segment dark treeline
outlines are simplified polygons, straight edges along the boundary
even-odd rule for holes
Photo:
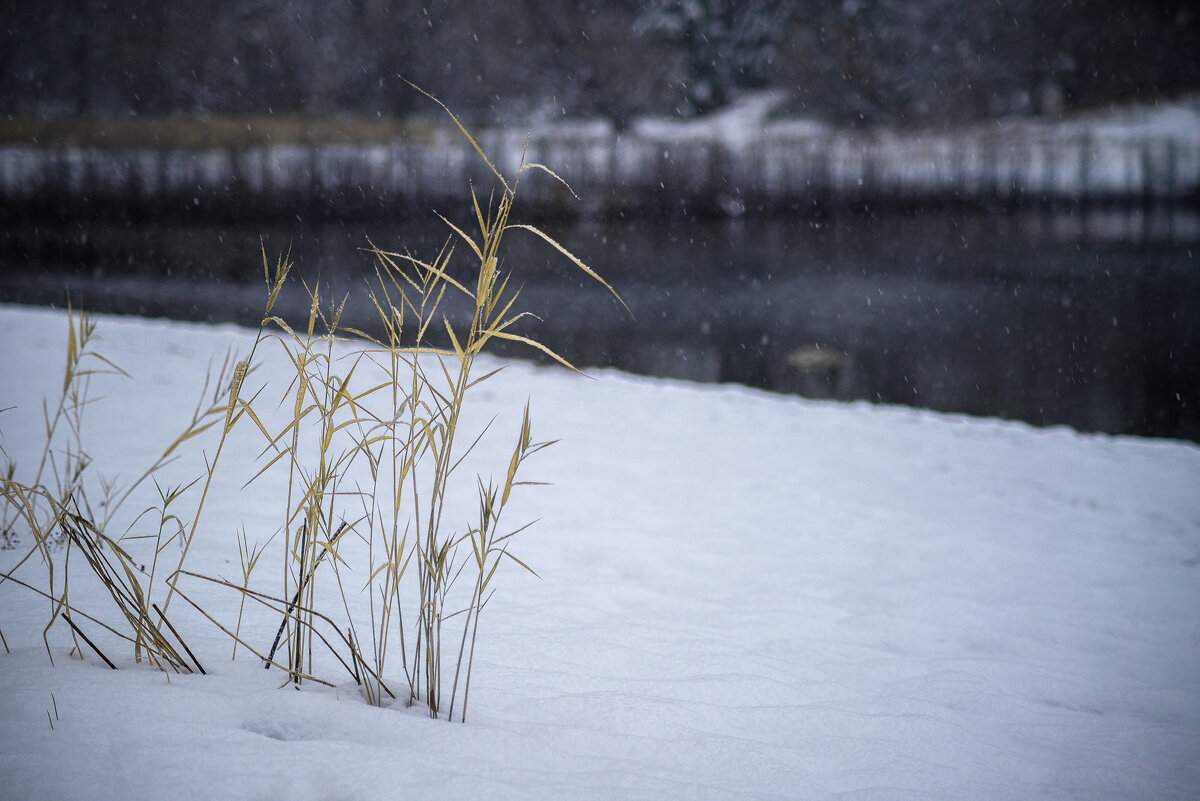
[[[1188,2],[1165,0],[805,0],[794,2],[695,0],[587,0],[513,0],[503,3],[439,0],[70,0],[38,3],[4,0],[0,33],[0,113],[51,116],[186,113],[332,113],[401,115],[429,107],[396,76],[401,74],[436,94],[473,121],[567,115],[608,117],[621,123],[641,113],[695,114],[719,105],[744,88],[776,87],[788,91],[790,110],[842,123],[932,124],[1168,97],[1200,89],[1200,16]]]

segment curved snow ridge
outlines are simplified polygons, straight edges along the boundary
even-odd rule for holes
[[[768,128],[779,131],[785,123],[771,121],[772,113],[787,100],[787,92],[766,91],[746,95],[726,107],[699,118],[685,119],[662,117],[647,117],[635,121],[632,129],[635,135],[658,144],[689,143],[701,142],[718,143],[736,152],[742,152],[759,140]],[[831,129],[820,122],[805,120],[792,120],[787,123],[789,134],[816,135],[827,133]]]

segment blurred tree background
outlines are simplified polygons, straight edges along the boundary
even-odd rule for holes
[[[1143,101],[1200,90],[1200,15],[1190,3],[1161,0],[803,0],[789,3],[764,0],[605,0],[512,0],[506,3],[439,0],[58,0],[47,4],[5,0],[0,33],[0,113],[49,116],[158,114],[281,113],[403,115],[425,107],[397,77],[399,73],[436,94],[473,121],[604,115],[620,123],[644,113],[698,114],[720,106],[742,90],[772,86],[788,93],[788,110],[846,124],[927,125],[1015,113],[1051,113],[1114,102]]]

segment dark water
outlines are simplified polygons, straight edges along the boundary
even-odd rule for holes
[[[1026,420],[1036,425],[1065,424],[1084,430],[1200,439],[1200,220],[1193,209],[1138,209],[1051,213],[844,213],[822,219],[807,217],[694,221],[622,221],[544,226],[619,289],[635,316],[631,319],[604,290],[586,279],[530,234],[511,231],[503,264],[523,283],[522,307],[542,317],[532,332],[574,362],[705,381],[731,381],[819,398],[859,399]],[[264,297],[260,240],[271,259],[290,248],[299,276],[337,294],[360,287],[373,262],[363,249],[368,235],[380,247],[432,258],[446,235],[440,222],[295,221],[289,224],[39,222],[0,220],[0,301],[60,304],[68,293],[92,309],[187,319],[258,322]],[[360,294],[349,305],[352,322],[369,327],[372,309]],[[292,291],[290,315],[303,315],[308,303],[298,285]]]

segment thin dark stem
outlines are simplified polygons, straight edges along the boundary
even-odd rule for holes
[[[196,666],[199,671],[202,675],[208,675],[193,653],[162,611],[156,604],[152,604],[152,607],[180,644]]]
[[[68,626],[89,646],[113,671],[117,670],[115,664],[108,659],[99,649],[73,622],[70,618],[69,614],[63,611],[62,616]]]
[[[286,627],[287,621],[298,604],[311,572],[302,575],[299,586],[286,610],[264,666],[268,670],[280,643]],[[347,528],[347,523],[343,521],[331,541],[331,546],[336,543]],[[313,572],[323,559],[327,551],[323,549],[317,557],[313,566]],[[302,537],[306,543],[306,534],[302,532]]]

